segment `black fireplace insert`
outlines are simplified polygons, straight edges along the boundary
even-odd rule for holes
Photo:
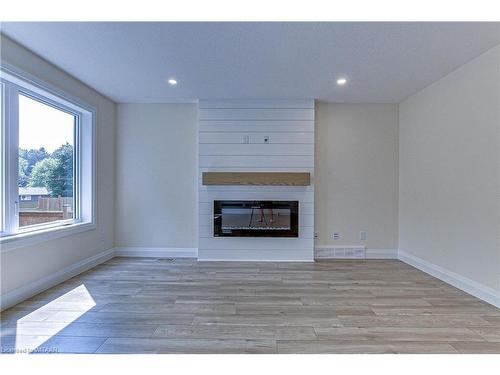
[[[214,200],[214,237],[298,237],[298,201],[243,201],[221,200]]]

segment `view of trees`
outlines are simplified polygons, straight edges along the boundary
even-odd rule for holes
[[[71,197],[73,194],[73,146],[68,143],[66,143],[50,154],[46,151],[43,147],[37,150],[33,149],[27,150],[19,148],[19,178],[18,185],[21,187],[31,186],[32,187],[46,187],[53,197]]]

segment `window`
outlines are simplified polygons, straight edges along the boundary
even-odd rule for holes
[[[52,232],[65,228],[93,224],[94,174],[94,111],[87,106],[69,98],[64,94],[58,92],[13,71],[2,67],[0,79],[1,105],[0,116],[2,120],[0,150],[1,164],[1,185],[0,234],[2,243],[42,233]]]
[[[18,221],[19,219],[19,227],[26,227],[31,225],[75,219],[74,188],[75,183],[74,168],[75,155],[74,138],[78,121],[78,115],[64,111],[22,94],[18,98],[19,106],[18,184],[20,197]],[[26,192],[30,195],[21,195]]]

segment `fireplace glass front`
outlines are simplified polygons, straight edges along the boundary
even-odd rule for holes
[[[228,201],[214,200],[214,236],[218,237],[222,236],[233,237],[298,237],[298,201]]]

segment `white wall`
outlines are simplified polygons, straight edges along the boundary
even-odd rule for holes
[[[310,242],[313,235],[313,218],[319,237],[316,246],[340,246],[365,245],[371,249],[397,249],[397,105],[375,104],[336,104],[319,102],[316,106],[316,138],[311,120],[290,122],[259,122],[227,121],[222,124],[216,121],[202,121],[197,142],[197,106],[193,104],[119,104],[117,114],[117,160],[116,247],[174,248],[198,248],[197,206],[197,162],[198,146],[203,157],[199,171],[207,170],[205,163],[210,152],[219,155],[230,153],[225,159],[235,160],[235,153],[242,154],[256,152],[263,155],[262,147],[268,147],[274,153],[284,148],[293,154],[304,155],[304,147],[315,151],[315,168],[295,166],[292,170],[316,172],[313,177],[315,185],[305,188],[271,187],[252,187],[250,190],[283,196],[289,190],[306,194],[302,207],[302,222],[308,221],[301,229],[302,237]],[[208,193],[229,196],[227,190],[248,190],[234,187],[213,187],[200,186],[200,251],[212,237],[211,202],[205,202]],[[333,229],[341,232],[341,240],[333,241],[328,236]],[[359,241],[359,230],[367,230],[368,241]],[[250,134],[250,145],[241,144],[243,134]],[[260,167],[253,166],[260,170],[278,170],[277,165]],[[309,200],[314,192],[319,199],[315,207]],[[270,135],[271,145],[262,144],[264,135]],[[294,155],[286,155],[287,163],[293,163]],[[234,166],[222,170],[242,170],[242,167]],[[291,165],[279,163],[287,171]],[[145,189],[151,192],[147,195],[141,194]],[[256,239],[264,243],[267,239]]]
[[[316,188],[315,227],[318,237],[315,244],[318,248],[340,246],[366,246],[370,249],[391,249],[396,252],[398,241],[398,106],[391,104],[341,104],[316,102],[316,149],[315,164]],[[367,231],[367,240],[362,242],[359,238],[359,231]],[[333,232],[338,232],[341,236],[339,240],[333,240],[331,236]]]
[[[96,219],[97,229],[32,246],[28,246],[1,252],[1,291],[2,295],[54,274],[61,270],[82,260],[93,256],[113,246],[114,208],[114,193],[115,189],[114,178],[115,145],[114,140],[115,116],[115,106],[113,102],[59,69],[11,40],[0,34],[1,59],[6,62],[71,95],[95,107],[97,111],[96,120],[96,147],[97,177],[96,196],[97,200],[96,209]]]
[[[500,186],[500,47],[499,45],[406,100],[400,105],[399,232],[399,246],[403,255],[407,254],[456,274],[470,284],[475,283],[488,289],[500,291],[500,220]]]
[[[226,101],[200,101],[199,120],[199,203],[199,259],[210,260],[313,260],[314,180],[314,100],[228,100]],[[213,237],[213,200],[299,200],[299,238],[259,238]],[[292,171],[310,172],[312,176],[312,185],[303,187],[277,186],[205,186],[201,184],[201,176],[203,171]],[[242,140],[245,135],[249,135],[249,144],[243,144]],[[269,136],[269,144],[264,143],[264,136]]]
[[[117,146],[116,171],[116,230],[115,243],[119,247],[190,248],[196,248],[198,239],[197,226],[197,104],[118,104],[117,116],[116,139]]]

